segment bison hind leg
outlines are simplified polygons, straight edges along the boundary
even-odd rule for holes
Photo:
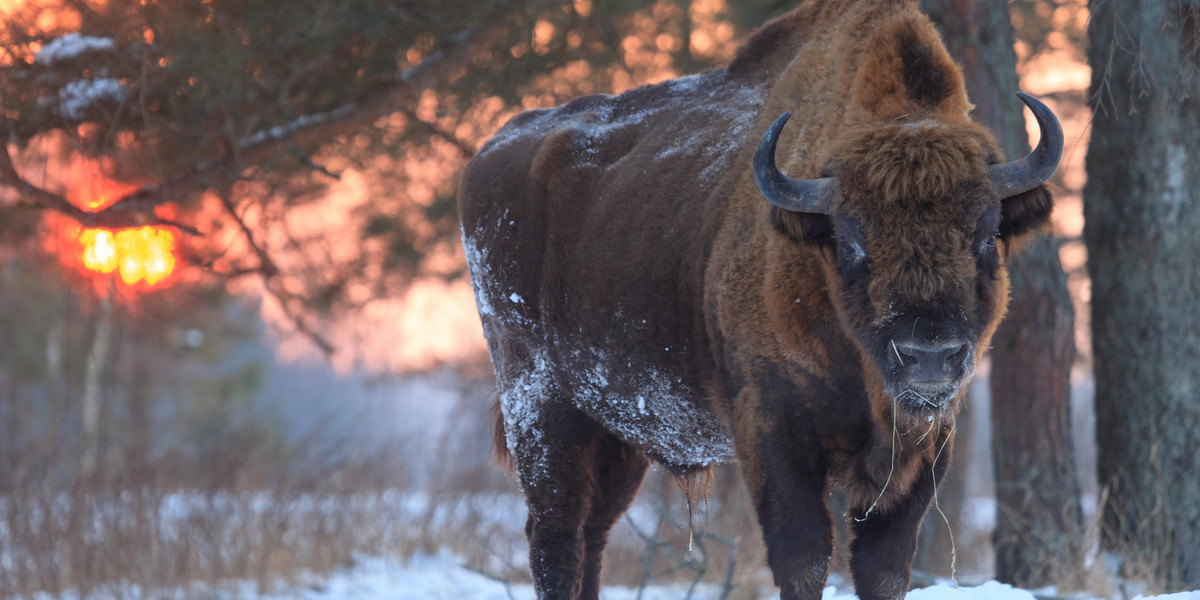
[[[585,548],[581,600],[595,600],[599,597],[602,556],[611,528],[631,504],[641,484],[650,460],[638,449],[605,431],[597,443],[593,459],[595,478],[588,515],[583,529]]]
[[[538,598],[595,599],[599,596],[601,559],[611,528],[632,502],[649,464],[649,459],[638,449],[607,432],[597,423],[579,410],[561,403],[554,403],[543,411],[538,423],[541,434],[536,444],[522,443],[530,440],[519,440],[515,457],[529,511],[526,532],[530,546],[530,563]]]
[[[528,511],[526,530],[529,546],[530,567],[538,598],[575,600],[578,596],[581,584],[584,549],[581,531],[588,512],[594,475],[585,458],[592,453],[599,429],[587,417],[570,407],[545,407],[539,416],[535,436],[516,435],[514,454],[518,475],[525,494]],[[514,430],[506,432],[511,440]]]

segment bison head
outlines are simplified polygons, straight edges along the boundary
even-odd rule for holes
[[[884,391],[911,411],[950,411],[961,389],[973,374],[976,358],[1003,315],[1009,292],[1004,262],[1014,242],[1024,234],[1047,225],[1053,202],[1042,184],[1054,173],[1061,157],[1063,138],[1058,120],[1046,106],[1028,95],[1018,94],[1034,113],[1042,129],[1038,148],[1021,160],[996,165],[1001,156],[989,131],[973,123],[945,124],[935,120],[890,122],[846,132],[819,179],[793,179],[782,174],[775,166],[775,147],[788,114],[781,115],[764,136],[753,161],[758,188],[773,205],[772,218],[777,228],[797,239],[820,246],[825,257],[827,282],[844,329],[857,342],[866,364],[874,364],[882,376]]]

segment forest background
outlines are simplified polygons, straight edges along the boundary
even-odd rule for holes
[[[794,4],[776,0],[503,0],[431,2],[28,0],[0,4],[0,341],[0,595],[165,589],[248,580],[267,591],[374,556],[412,557],[448,549],[469,568],[507,582],[525,579],[516,486],[489,463],[487,410],[493,385],[458,238],[455,205],[457,177],[477,148],[513,114],[591,93],[613,93],[722,65],[751,30]],[[951,478],[923,534],[919,579],[950,575],[1118,595],[1133,589],[1193,589],[1200,584],[1200,516],[1194,479],[1200,351],[1195,239],[1197,172],[1197,1],[1084,2],[1080,0],[922,1],[966,71],[978,119],[992,127],[1011,156],[1023,152],[1035,131],[1011,93],[1020,88],[1045,100],[1063,120],[1068,145],[1059,175],[1054,232],[1015,264],[1012,314],[972,390]],[[651,473],[607,560],[607,582],[637,587],[660,581],[702,581],[748,598],[771,589],[749,508],[732,467],[722,470],[698,531],[699,551],[686,552],[686,505],[666,475]],[[1109,133],[1096,152],[1088,154],[1092,131]]]

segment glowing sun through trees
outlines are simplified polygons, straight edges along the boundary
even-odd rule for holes
[[[53,244],[54,252],[64,266],[73,266],[94,277],[117,277],[128,286],[152,287],[163,283],[175,271],[176,263],[176,235],[166,227],[148,225],[140,227],[113,229],[84,227],[66,217],[47,218],[47,227],[57,241]],[[106,177],[99,166],[89,161],[77,159],[65,168],[67,174],[74,176],[66,195],[71,202],[86,211],[98,211],[110,206],[124,195],[137,188],[135,184],[119,182]],[[160,207],[167,211],[171,207]]]
[[[143,281],[152,287],[170,275],[175,266],[174,248],[175,242],[174,235],[166,229],[148,226],[143,228],[122,230],[115,232],[102,229],[84,229],[78,237],[83,246],[82,262],[89,271],[105,274],[118,272],[122,281],[130,286]]]

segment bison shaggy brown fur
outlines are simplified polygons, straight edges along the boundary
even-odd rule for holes
[[[1030,162],[1006,162],[991,133],[971,120],[962,74],[914,0],[812,0],[759,29],[726,67],[609,96],[585,96],[553,109],[520,113],[480,150],[463,175],[459,201],[463,241],[497,378],[503,418],[499,439],[511,454],[527,501],[531,568],[540,598],[597,598],[602,553],[610,528],[629,505],[651,460],[683,478],[721,461],[738,460],[757,511],[770,566],[784,598],[820,598],[832,552],[831,518],[826,502],[831,486],[844,491],[850,503],[851,567],[859,598],[901,598],[907,590],[919,524],[947,465],[961,393],[1006,308],[1008,252],[1022,236],[1047,225],[1052,203],[1042,184],[1058,161],[1053,115],[1029,98],[1043,128],[1039,170],[1030,182]],[[774,120],[788,110],[795,115],[787,128]]]

